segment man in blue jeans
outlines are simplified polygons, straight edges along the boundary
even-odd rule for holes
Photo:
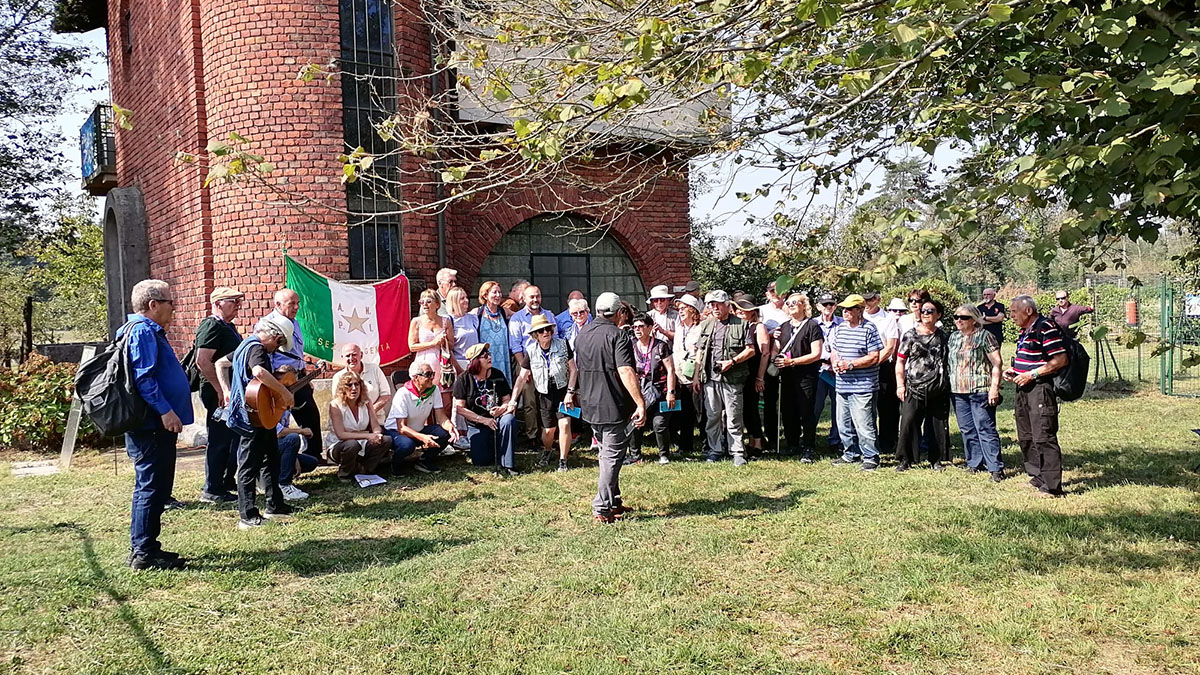
[[[442,404],[442,391],[434,382],[435,373],[430,363],[414,361],[409,368],[410,380],[394,394],[389,413],[383,424],[383,433],[391,438],[393,450],[393,472],[398,473],[419,448],[421,452],[414,465],[417,470],[423,473],[439,473],[435,463],[438,455],[451,443],[459,439],[459,433]]]
[[[836,377],[836,391],[839,431],[843,445],[843,455],[832,462],[836,465],[844,465],[862,461],[861,471],[872,471],[879,467],[879,455],[876,446],[876,395],[879,377],[879,354],[885,347],[874,324],[864,319],[865,299],[861,295],[853,294],[846,297],[840,304],[845,322],[831,329],[828,342],[830,346],[830,365]]]
[[[164,332],[173,319],[174,302],[168,283],[152,279],[138,282],[132,290],[131,304],[135,313],[128,316],[128,321],[118,332],[118,337],[129,334],[128,348],[137,389],[150,410],[145,423],[139,428],[126,434],[126,452],[134,463],[135,479],[132,501],[130,567],[136,570],[157,569],[182,569],[186,561],[176,553],[164,550],[158,539],[161,532],[161,516],[173,489],[176,458],[176,439],[183,426],[193,422],[190,387],[187,377]]]

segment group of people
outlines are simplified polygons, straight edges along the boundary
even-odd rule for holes
[[[452,269],[441,269],[435,287],[422,292],[410,328],[411,365],[396,384],[354,344],[343,345],[326,413],[330,431],[322,436],[321,416],[309,385],[289,389],[280,380],[306,370],[297,293],[287,288],[274,293],[273,308],[244,338],[234,324],[245,295],[228,286],[210,293],[211,313],[197,327],[193,349],[208,433],[202,502],[237,502],[240,530],[292,514],[292,502],[308,498],[293,479],[323,463],[335,464],[341,480],[385,468],[435,473],[441,456],[465,451],[473,462],[515,475],[518,439],[541,451],[537,463],[566,471],[573,441],[590,438],[601,470],[593,509],[596,520],[609,523],[630,510],[620,499],[620,467],[643,461],[642,448],[652,432],[660,464],[695,450],[699,431],[705,460],[716,463],[728,455],[739,468],[755,455],[772,451],[814,462],[817,421],[829,403],[832,420],[829,445],[839,451],[834,464],[860,463],[864,472],[879,468],[881,453],[896,453],[898,472],[914,467],[922,455],[936,471],[949,459],[948,415],[953,405],[963,435],[967,469],[1005,477],[995,419],[1002,378],[1016,384],[1016,422],[1026,471],[1042,495],[1061,496],[1061,454],[1057,442],[1057,404],[1046,377],[1065,365],[1061,328],[1039,314],[1032,297],[1016,297],[1008,311],[986,290],[983,303],[953,309],[954,332],[941,327],[945,307],[920,288],[882,309],[879,292],[817,298],[815,315],[805,293],[777,294],[769,283],[763,305],[746,293],[704,292],[692,281],[678,298],[666,285],[652,288],[645,312],[607,291],[596,298],[595,314],[581,291],[573,291],[562,314],[544,308],[539,287],[521,280],[506,294],[494,280],[481,284],[475,309]],[[176,307],[168,283],[146,279],[132,289],[132,313],[117,336],[126,334],[138,390],[154,413],[142,427],[126,434],[126,449],[136,468],[129,565],[137,569],[181,567],[184,561],[158,543],[162,512],[172,498],[176,436],[192,419],[189,377],[165,337]],[[255,380],[291,409],[274,429],[255,426],[245,395]],[[1022,331],[1011,367],[1001,366],[999,329],[1010,314]],[[255,505],[259,487],[266,493],[265,510]]]

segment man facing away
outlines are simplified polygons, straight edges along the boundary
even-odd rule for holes
[[[165,329],[172,323],[175,304],[169,285],[162,280],[149,279],[136,283],[132,290],[131,304],[134,311],[117,333],[118,340],[128,332],[128,348],[136,386],[148,409],[146,420],[140,427],[125,434],[126,451],[133,462],[135,475],[131,514],[129,566],[135,570],[184,568],[186,561],[176,553],[163,549],[159,540],[162,513],[173,489],[176,459],[176,439],[183,426],[193,422],[190,388],[187,377],[166,336]]]
[[[622,501],[619,476],[629,445],[630,435],[630,422],[639,427],[645,423],[646,413],[637,376],[632,344],[627,334],[614,324],[613,317],[621,304],[620,296],[606,291],[596,301],[596,319],[580,330],[576,340],[576,359],[578,371],[579,400],[583,418],[591,425],[599,450],[599,473],[597,494],[593,502],[594,517],[597,522],[610,523],[631,510]]]

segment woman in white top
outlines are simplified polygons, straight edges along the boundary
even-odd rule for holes
[[[392,445],[392,440],[384,434],[373,407],[369,404],[362,378],[356,373],[346,370],[329,405],[328,413],[332,429],[326,437],[329,459],[338,465],[338,479],[349,481],[357,474],[373,474],[380,463],[386,458]]]
[[[673,338],[672,355],[676,377],[681,384],[677,398],[680,402],[681,410],[671,416],[672,433],[676,436],[676,444],[679,454],[685,456],[693,452],[696,429],[701,428],[698,411],[703,411],[702,401],[691,385],[695,370],[695,351],[700,332],[698,327],[703,306],[699,299],[689,294],[685,294],[675,302],[679,316]]]
[[[447,307],[453,323],[454,339],[454,348],[453,355],[457,380],[466,369],[468,362],[465,356],[466,349],[479,342],[479,315],[469,311],[469,297],[466,291],[460,287],[454,286],[447,294]],[[454,444],[454,448],[466,451],[470,447],[466,437],[466,419],[459,415],[453,415],[456,427],[460,433],[459,439]],[[444,398],[451,395],[452,388],[442,387]],[[444,405],[444,409],[453,410],[452,406]]]
[[[436,289],[427,289],[421,293],[419,300],[420,312],[410,323],[409,336],[409,347],[414,355],[414,363],[424,363],[430,365],[434,372],[435,382],[442,390],[442,406],[449,411],[451,405],[449,392],[454,382],[454,374],[443,368],[443,361],[449,370],[455,368],[454,360],[455,336],[454,324],[450,316],[439,315],[441,300]]]

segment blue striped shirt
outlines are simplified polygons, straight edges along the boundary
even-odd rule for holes
[[[865,319],[856,327],[852,327],[848,321],[831,329],[829,341],[831,352],[836,353],[836,359],[854,360],[863,357],[869,353],[882,351],[884,345],[874,324]],[[879,365],[864,367],[856,367],[844,373],[836,374],[836,389],[837,393],[869,393],[877,390]]]

